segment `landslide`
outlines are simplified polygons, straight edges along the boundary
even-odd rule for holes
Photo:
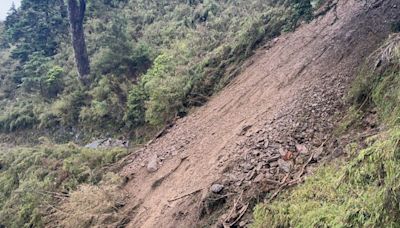
[[[283,35],[267,44],[248,60],[245,69],[223,91],[216,95],[204,106],[199,108],[186,117],[177,120],[176,124],[163,132],[162,136],[156,139],[143,148],[136,151],[122,161],[125,165],[121,172],[126,181],[124,189],[129,198],[123,209],[126,214],[122,223],[128,227],[184,227],[207,226],[218,224],[226,227],[242,225],[256,202],[264,198],[271,199],[284,188],[282,184],[297,184],[317,166],[320,161],[340,156],[342,152],[342,145],[334,140],[332,133],[348,105],[345,98],[350,86],[366,57],[381,44],[390,32],[390,26],[400,18],[398,11],[400,0],[359,1],[355,0],[328,1],[330,9],[308,24],[301,25],[295,32]],[[218,194],[212,193],[210,189],[215,183],[224,187]],[[149,163],[156,163],[157,172],[149,172]]]

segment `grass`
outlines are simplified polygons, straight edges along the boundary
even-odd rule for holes
[[[42,145],[29,148],[20,147],[11,149],[6,149],[2,148],[0,152],[0,224],[10,227],[44,227],[44,221],[43,216],[48,214],[50,208],[62,197],[69,194],[79,188],[80,185],[85,184],[97,185],[102,181],[105,175],[109,175],[104,167],[120,159],[127,153],[127,149],[112,149],[96,150],[80,147],[74,144],[54,145],[45,141]]]

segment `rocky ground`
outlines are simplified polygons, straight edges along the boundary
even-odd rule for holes
[[[342,144],[333,133],[347,106],[345,96],[363,61],[389,34],[391,23],[399,17],[400,0],[370,1],[346,0],[330,1],[330,10],[310,23],[302,25],[296,32],[283,35],[260,49],[248,62],[241,74],[221,92],[212,98],[208,104],[194,111],[187,117],[178,120],[176,124],[167,130],[165,134],[129,156],[123,161],[125,165],[121,172],[126,181],[124,189],[130,198],[125,207],[126,219],[122,222],[129,227],[187,227],[216,225],[224,227],[247,226],[252,208],[258,200],[272,200],[275,196],[288,187],[302,182],[312,171],[321,160],[327,160],[339,156],[343,153]]]

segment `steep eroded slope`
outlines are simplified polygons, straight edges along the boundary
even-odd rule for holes
[[[221,92],[210,100],[208,104],[196,110],[187,117],[181,119],[163,136],[144,148],[134,153],[127,159],[128,163],[121,173],[129,179],[125,187],[130,199],[125,209],[128,214],[129,227],[191,227],[215,223],[219,219],[227,225],[239,222],[241,213],[251,209],[247,204],[248,196],[270,192],[276,189],[276,183],[297,180],[299,176],[306,174],[308,169],[303,169],[310,156],[317,154],[313,159],[317,161],[328,155],[340,155],[340,150],[333,151],[323,150],[326,142],[329,138],[337,120],[341,118],[341,111],[346,105],[344,97],[362,62],[389,34],[391,22],[399,19],[398,7],[400,0],[373,1],[339,0],[326,15],[320,17],[309,24],[301,26],[296,32],[284,35],[268,44],[249,60],[245,70],[228,86]],[[157,172],[149,173],[144,166],[155,154],[161,165]],[[212,183],[220,183],[224,185],[223,195],[218,199],[209,194]],[[235,210],[225,210],[235,204]]]

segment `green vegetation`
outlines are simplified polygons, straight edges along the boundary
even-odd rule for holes
[[[135,142],[141,141],[164,125],[183,115],[192,107],[204,104],[210,96],[222,88],[240,72],[241,65],[256,47],[284,32],[290,32],[302,22],[312,19],[313,7],[309,0],[275,0],[271,1],[255,0],[250,1],[182,0],[173,1],[157,0],[88,0],[84,23],[87,49],[90,60],[90,86],[82,86],[78,79],[68,27],[67,7],[64,1],[22,0],[20,9],[12,8],[5,22],[0,22],[0,133],[21,137],[26,136],[25,132],[31,132],[30,137],[52,136],[51,141],[67,142],[75,137],[85,140],[95,136],[131,133]],[[58,145],[46,141],[34,147],[0,148],[0,227],[89,226],[119,223],[120,217],[117,212],[123,197],[115,188],[121,183],[115,174],[106,172],[106,167],[126,155],[127,151],[123,149],[92,150],[69,143]],[[60,221],[54,226],[48,221]]]
[[[400,100],[400,37],[398,33],[391,37],[377,52],[372,55],[354,85],[350,95],[355,107],[351,109],[350,116],[358,119],[360,114],[354,110],[362,112],[376,107],[382,123],[387,128],[377,136],[370,137],[367,141],[366,148],[359,151],[357,145],[349,145],[349,153],[350,161],[339,165],[327,165],[319,168],[319,171],[302,185],[282,195],[276,200],[270,204],[266,205],[261,204],[256,207],[254,213],[255,221],[252,227],[398,227],[400,223],[400,136],[399,108]],[[347,119],[345,125],[351,124]]]
[[[68,21],[66,7],[64,1],[23,0],[20,9],[12,8],[4,24],[0,28],[5,30],[0,35],[1,46],[0,96],[7,99],[1,102],[2,110],[0,125],[0,132],[10,132],[27,129],[64,129],[71,131],[71,135],[82,133],[88,137],[94,134],[135,131],[145,126],[156,128],[173,120],[176,115],[184,115],[190,107],[202,105],[208,97],[228,83],[240,70],[240,65],[260,43],[271,39],[286,31],[291,31],[302,21],[312,19],[313,8],[309,0],[247,1],[155,1],[133,0],[112,1],[98,0],[88,1],[85,24],[86,41],[91,62],[90,88],[82,89],[77,76],[71,43],[68,33]]]
[[[99,184],[104,178],[109,179],[112,174],[106,172],[105,166],[115,162],[126,155],[127,149],[94,150],[80,147],[74,144],[56,145],[45,143],[41,145],[31,148],[1,149],[0,156],[0,224],[6,225],[6,227],[42,227],[44,223],[43,215],[48,214],[48,210],[54,206],[60,196],[65,196],[82,184]]]

